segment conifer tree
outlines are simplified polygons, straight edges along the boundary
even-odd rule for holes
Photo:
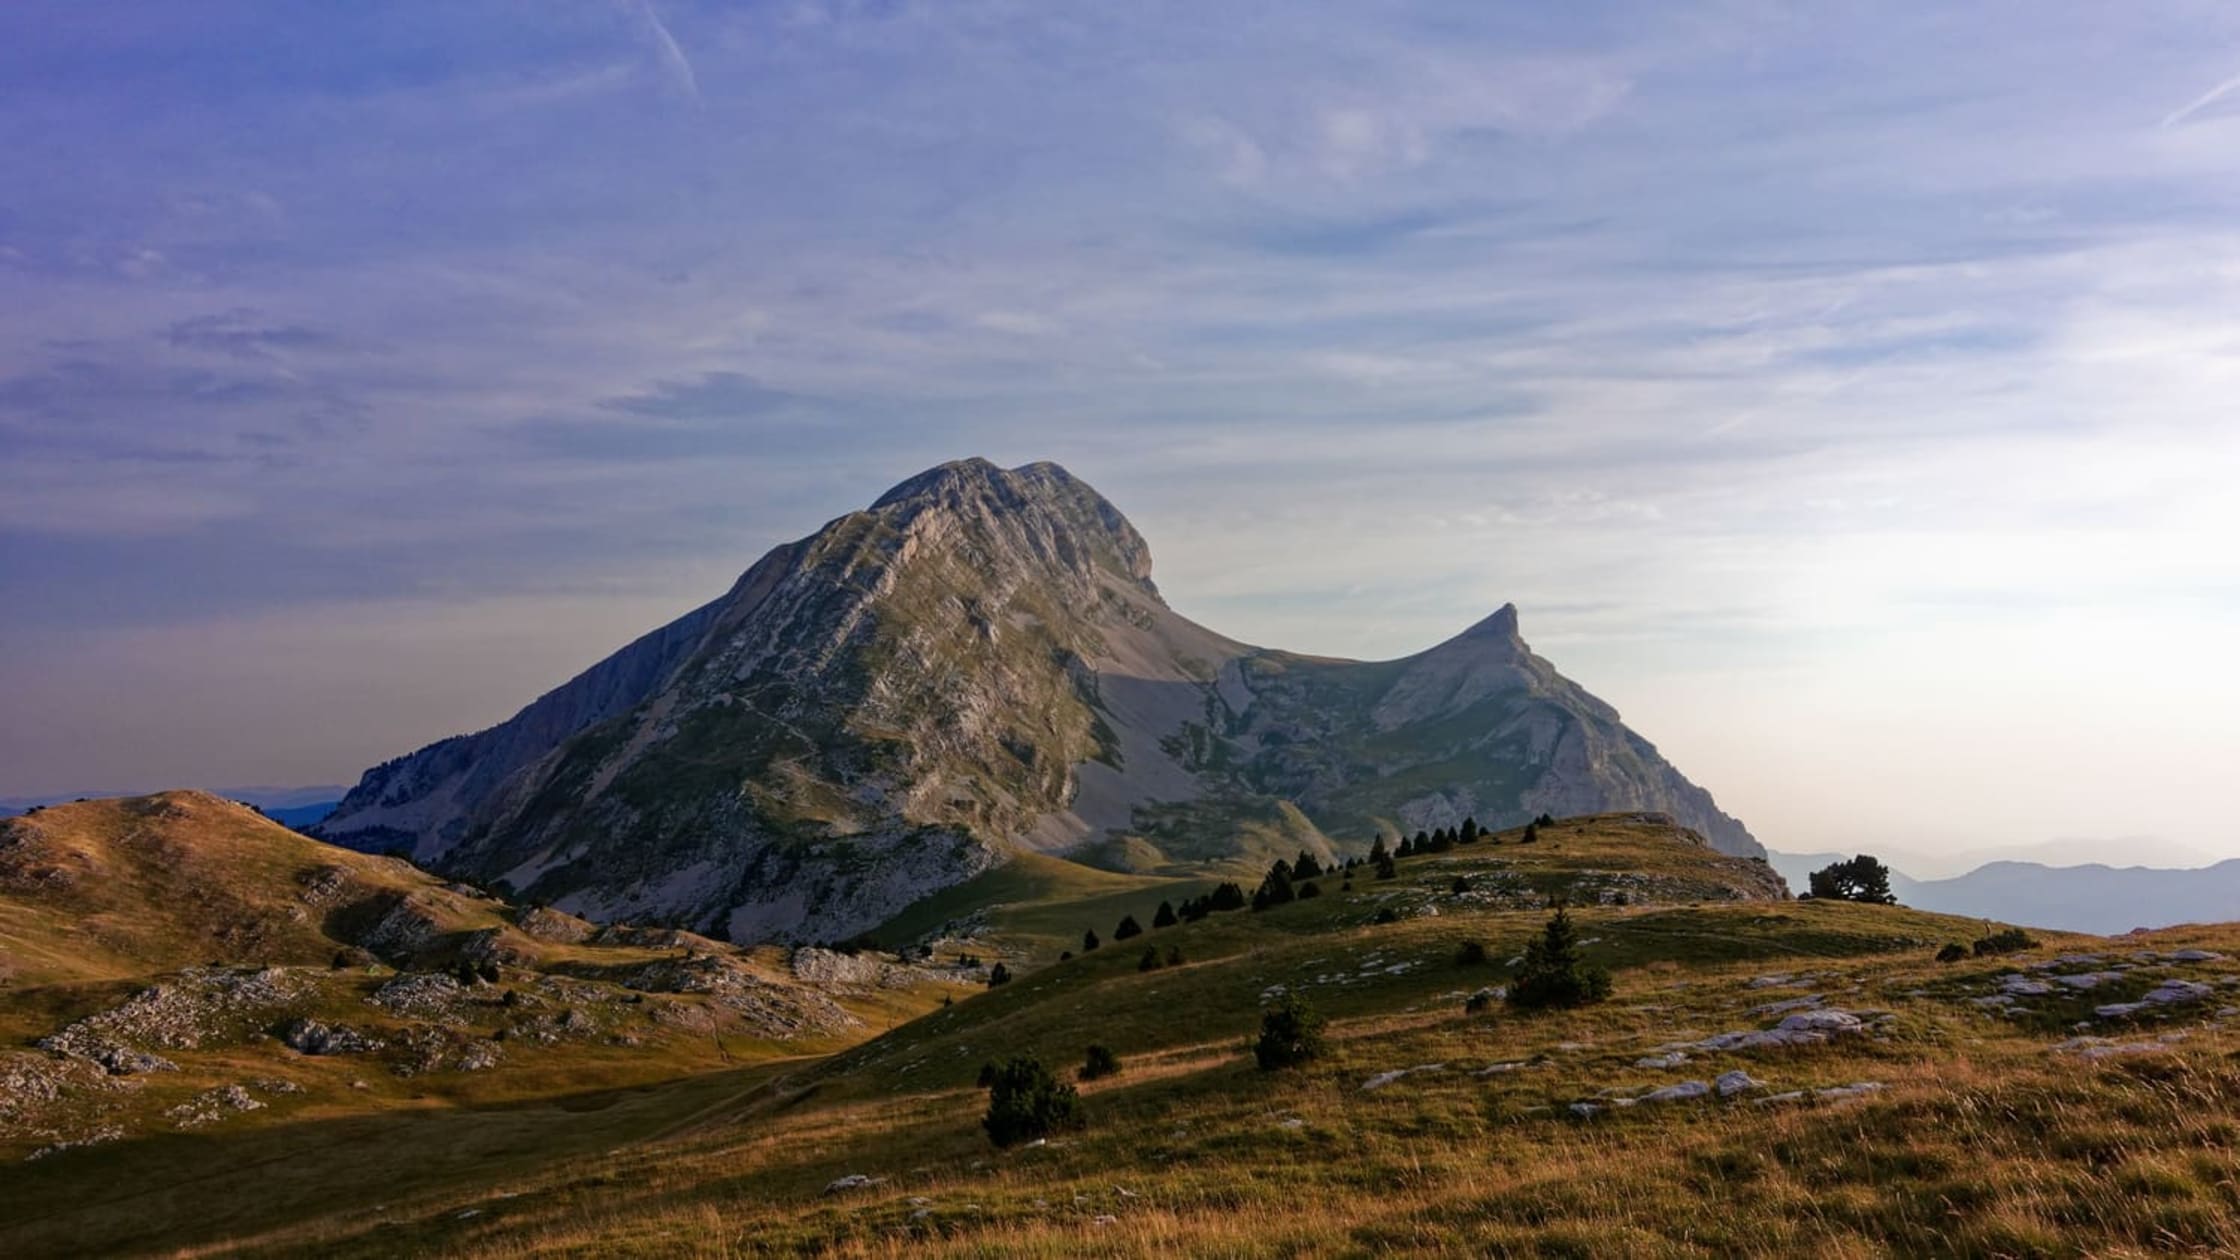
[[[1126,940],[1142,934],[1144,928],[1130,915],[1125,915],[1115,928],[1114,940]]]
[[[1154,917],[1153,925],[1155,929],[1175,926],[1179,920],[1175,909],[1171,902],[1162,900]]]

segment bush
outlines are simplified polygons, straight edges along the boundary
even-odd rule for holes
[[[1072,960],[1075,956],[1073,952],[1069,950],[1062,950],[1057,961],[1064,962]]]
[[[995,1146],[1006,1147],[1043,1137],[1056,1130],[1079,1127],[1081,1123],[1079,1096],[1074,1086],[1059,1083],[1037,1059],[1020,1055],[985,1073],[989,1080],[990,1102],[982,1124]]]
[[[994,1083],[999,1071],[998,1065],[992,1061],[984,1061],[979,1069],[975,1087],[988,1090]]]
[[[1319,897],[1321,893],[1318,883],[1309,881],[1298,886],[1296,893],[1297,898],[1301,900]]]
[[[1126,940],[1142,934],[1144,928],[1130,915],[1125,915],[1115,929],[1114,940]]]
[[[1566,1008],[1602,1001],[1608,997],[1612,982],[1607,970],[1581,957],[1574,927],[1565,909],[1559,907],[1544,927],[1542,935],[1527,944],[1519,974],[1508,990],[1507,999],[1510,1005],[1525,1009]]]
[[[1264,1010],[1259,1034],[1253,1046],[1254,1057],[1261,1070],[1272,1071],[1303,1064],[1320,1056],[1325,1048],[1322,1018],[1302,996],[1287,992],[1272,1006]]]
[[[1946,944],[1936,954],[1935,959],[1938,963],[1947,964],[1963,960],[1969,956],[1969,949],[1956,942]]]
[[[1139,972],[1149,972],[1157,969],[1162,965],[1157,947],[1147,947],[1139,960],[1138,968]]]
[[[999,961],[992,968],[987,979],[987,987],[991,989],[1007,984],[1013,979],[1012,974],[1006,965]]]
[[[2035,947],[2040,943],[2020,928],[2010,927],[1976,940],[1973,945],[1974,956],[1981,957],[2017,952]]]
[[[1530,844],[1538,842],[1537,823],[1528,823],[1520,839],[1520,843]]]
[[[1086,1048],[1084,1063],[1079,1072],[1079,1078],[1084,1081],[1096,1080],[1118,1074],[1121,1069],[1120,1060],[1110,1048],[1101,1044],[1092,1044]]]
[[[1399,916],[1396,910],[1389,906],[1379,908],[1373,919],[1374,923],[1379,925],[1395,923],[1399,921]]]
[[[1808,879],[1808,891],[1813,898],[1851,901],[1872,904],[1896,904],[1896,899],[1890,888],[1890,873],[1887,867],[1871,855],[1860,854],[1849,860],[1835,863],[1811,873]]]
[[[1450,886],[1451,893],[1458,896],[1468,892],[1470,886],[1467,877],[1458,874],[1453,880]]]
[[[1376,870],[1375,877],[1380,880],[1389,880],[1396,877],[1396,864],[1393,858],[1388,855],[1376,864]]]
[[[1480,941],[1472,940],[1463,943],[1457,951],[1455,961],[1458,966],[1474,966],[1483,965],[1488,962],[1488,952]]]
[[[1184,965],[1184,958],[1178,946],[1169,945],[1164,958],[1164,965],[1168,967],[1176,967]]]
[[[1495,989],[1487,988],[1473,993],[1465,1000],[1465,1014],[1480,1014],[1490,1009],[1497,994]]]

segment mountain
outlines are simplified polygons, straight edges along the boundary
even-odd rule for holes
[[[2197,869],[2110,866],[2102,864],[2059,866],[2017,861],[1993,861],[1954,878],[1918,881],[1892,869],[1892,889],[1901,904],[1935,912],[2077,932],[2114,936],[2134,929],[2229,921],[2240,915],[2240,858]],[[1793,888],[1804,889],[1810,872],[1851,855],[1771,853],[1768,860]]]
[[[723,597],[638,640],[495,727],[435,744],[370,770],[317,831],[342,845],[407,850],[418,861],[597,918],[681,923],[737,940],[850,936],[1030,849],[1134,873],[1249,872],[1278,854],[1363,852],[1374,834],[1605,811],[1661,811],[1731,855],[1761,855],[1755,839],[1601,703],[1528,649],[1511,605],[1443,644],[1402,660],[1364,664],[1244,645],[1179,616],[1158,593],[1147,544],[1114,505],[1054,463],[1007,470],[969,459],[935,468],[756,562]]]

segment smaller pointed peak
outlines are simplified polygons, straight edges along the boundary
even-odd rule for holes
[[[1503,605],[1495,612],[1469,628],[1459,637],[1467,639],[1494,638],[1508,640],[1520,640],[1519,623],[1519,613],[1516,605],[1512,602]]]

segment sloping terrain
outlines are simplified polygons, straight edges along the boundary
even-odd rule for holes
[[[339,850],[276,825],[248,807],[196,791],[53,806],[0,824],[0,1162],[126,1142],[163,1144],[186,1134],[419,1106],[543,1099],[767,1062],[847,1046],[982,980],[980,968],[905,964],[815,950],[743,950],[671,929],[600,926],[548,909],[519,907],[429,875],[400,860]]]
[[[1598,701],[1529,650],[1508,607],[1452,640],[1399,662],[1340,662],[1245,646],[1180,617],[1158,595],[1145,541],[1109,501],[1052,463],[1005,470],[974,459],[935,468],[754,564],[725,597],[639,640],[493,729],[433,745],[369,771],[318,832],[351,847],[407,849],[422,864],[491,882],[599,920],[664,921],[738,941],[848,938],[1026,851],[1063,853],[1111,870],[1178,877],[1259,870],[1274,856],[1362,854],[1377,834],[1609,810],[1665,811],[1733,854],[1761,853],[1750,834]]]
[[[348,1117],[212,1127],[187,1171],[144,1142],[60,1152],[0,1183],[0,1249],[27,1255],[90,1251],[353,1255],[1058,1255],[2128,1255],[2231,1252],[2240,1242],[2233,1178],[2240,930],[2226,925],[2114,940],[2049,936],[2016,952],[1934,962],[1939,947],[1984,935],[1985,925],[1899,908],[1781,899],[1766,871],[1653,818],[1578,819],[1399,861],[1393,879],[1325,877],[1320,897],[1164,928],[1037,970],[826,1058],[697,1076],[626,1096],[585,1098],[570,1127],[544,1107],[385,1115],[377,1186],[352,1183],[369,1131]],[[1069,1076],[1092,1041],[1118,1053],[1119,1074],[1084,1084],[1084,1127],[1000,1151],[979,1131],[981,1063],[1031,1053]],[[1501,987],[1556,896],[1571,902],[1588,954],[1616,971],[1611,1000],[1570,1012],[1467,1011],[1469,995]],[[1329,1052],[1303,1067],[1262,1073],[1244,1048],[1264,1003],[1299,992],[1331,1018]],[[1070,893],[1047,871],[1022,875],[984,925],[987,940],[1061,916]],[[1137,889],[1082,887],[1081,918],[1126,913],[1148,925],[1170,886]],[[473,1161],[436,1154],[444,1142],[473,1148]],[[1141,969],[1146,946],[1173,964]]]

